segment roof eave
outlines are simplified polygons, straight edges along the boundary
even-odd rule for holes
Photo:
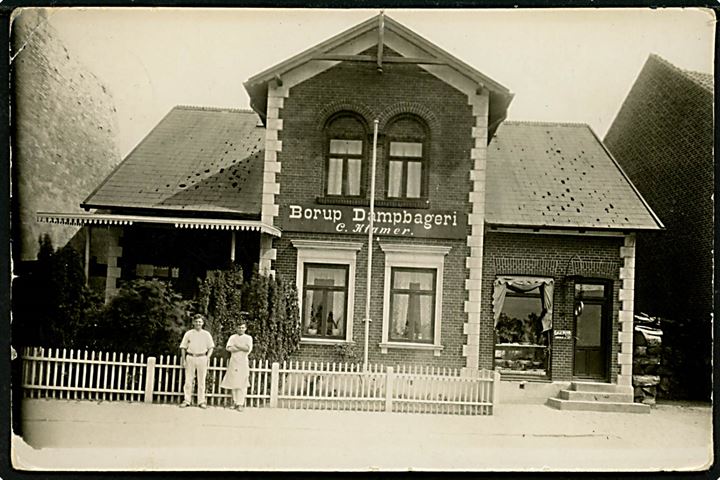
[[[640,231],[654,231],[665,230],[665,226],[636,225],[607,227],[595,226],[570,225],[566,226],[537,224],[528,224],[496,222],[487,221],[486,225],[491,228],[513,228],[531,231],[544,230],[562,232],[577,232],[581,233],[586,232],[593,232],[597,233],[604,232],[611,232],[622,233]]]

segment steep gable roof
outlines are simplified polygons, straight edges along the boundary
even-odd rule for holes
[[[528,122],[505,122],[498,130],[488,150],[486,205],[486,223],[494,225],[532,227],[587,229],[658,229],[662,225],[607,150],[587,125],[579,124]]]
[[[86,208],[132,209],[220,213],[237,216],[256,216],[260,214],[261,206],[265,130],[254,112],[249,111],[178,106],[172,109],[108,177],[81,205]]]
[[[408,60],[421,66],[426,66],[431,73],[436,72],[438,68],[454,70],[476,84],[478,88],[487,88],[490,94],[489,115],[489,137],[505,118],[508,107],[514,95],[505,87],[432,43],[398,22],[381,13],[331,38],[253,76],[244,83],[250,97],[252,108],[264,119],[266,115],[268,84],[273,81],[282,81],[283,75],[309,62],[314,62],[329,68],[342,61],[352,61],[351,57],[365,50],[370,45],[366,44],[353,45],[353,41],[372,33],[376,45],[381,41],[404,56],[401,45],[414,53]]]
[[[688,79],[705,90],[711,93],[714,91],[714,76],[711,74],[695,71],[683,69],[678,67],[662,57],[656,54],[650,54],[646,63],[654,62],[663,65],[669,71]]]
[[[684,70],[685,75],[690,78],[696,83],[700,86],[707,90],[711,92],[714,90],[714,76],[710,74],[694,71]]]

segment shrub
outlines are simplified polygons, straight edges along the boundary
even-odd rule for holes
[[[39,345],[48,347],[71,348],[87,348],[92,346],[93,321],[98,310],[102,304],[102,298],[87,287],[82,256],[69,245],[54,251],[49,235],[44,235],[39,240],[40,247],[37,261],[30,271],[16,279],[13,286],[13,342],[19,346]]]
[[[299,311],[297,305],[297,293],[291,284],[286,284],[279,275],[268,280],[269,313],[266,331],[260,331],[256,333],[263,348],[262,358],[272,362],[282,362],[288,359],[299,347],[301,331],[299,321]]]
[[[170,285],[158,280],[134,280],[124,285],[119,292],[99,313],[97,325],[97,347],[109,350],[136,353],[144,353],[148,355],[171,354],[177,353],[180,341],[187,324],[187,314],[188,302],[182,300],[181,296],[173,291]]]
[[[260,273],[255,264],[250,280],[243,284],[243,274],[239,266],[233,266],[230,270],[224,271],[219,270],[210,272],[207,278],[201,283],[198,295],[195,300],[195,308],[208,317],[207,328],[213,336],[217,347],[215,351],[220,358],[230,356],[224,349],[230,335],[236,332],[239,321],[245,316],[248,326],[248,334],[253,335],[254,345],[251,357],[257,359],[280,362],[289,358],[299,347],[300,335],[299,314],[297,293],[293,285],[284,283],[279,277],[268,277]]]
[[[299,349],[300,335],[299,314],[297,298],[297,293],[292,285],[284,283],[279,275],[272,277],[266,277],[259,272],[256,265],[245,293],[246,299],[245,308],[249,315],[249,330],[254,339],[254,346],[252,357],[273,362],[283,362]]]
[[[237,326],[240,320],[242,308],[243,273],[239,266],[233,265],[229,271],[217,270],[210,272],[205,280],[201,282],[198,295],[196,299],[196,310],[204,314],[207,319],[205,328],[212,334],[216,344],[214,356],[228,357],[229,355],[224,348],[230,335],[237,331]]]

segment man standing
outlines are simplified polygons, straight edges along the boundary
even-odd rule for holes
[[[185,333],[180,345],[181,355],[181,364],[185,369],[184,400],[180,407],[182,408],[190,406],[192,402],[192,396],[193,382],[197,374],[197,388],[198,404],[200,408],[207,408],[205,397],[205,390],[206,376],[209,363],[215,344],[210,333],[203,329],[204,323],[204,317],[200,314],[196,314],[193,319],[193,328]]]

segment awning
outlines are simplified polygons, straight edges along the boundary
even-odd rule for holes
[[[177,228],[196,229],[258,231],[277,237],[281,237],[281,231],[275,227],[259,221],[251,220],[218,219],[200,218],[165,217],[141,215],[129,215],[98,213],[61,213],[37,212],[36,216],[37,222],[79,226],[88,225],[132,225],[136,223],[173,225]]]

